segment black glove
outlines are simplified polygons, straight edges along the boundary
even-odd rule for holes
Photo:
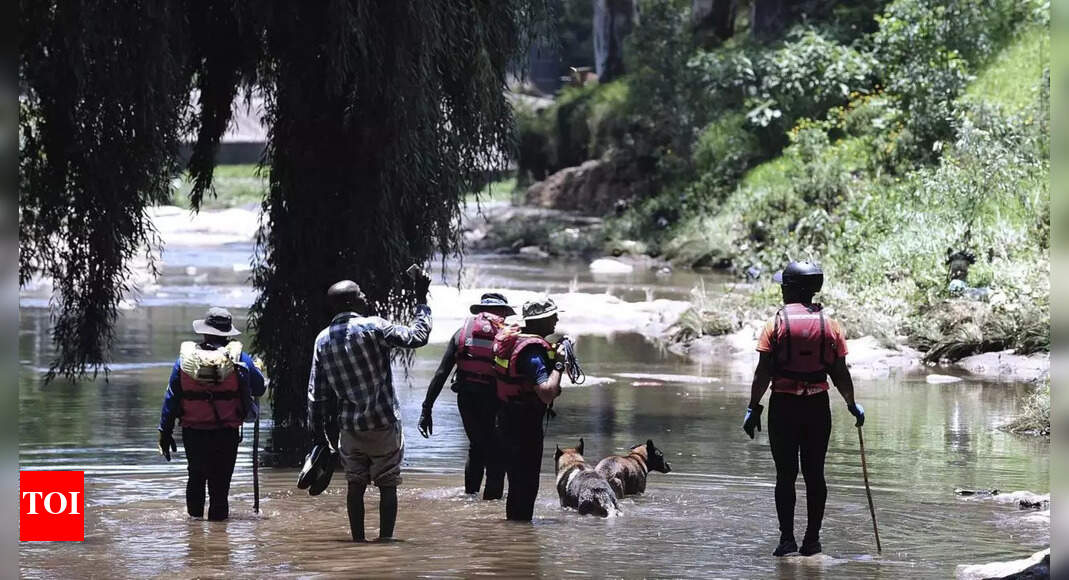
[[[848,405],[848,411],[856,417],[856,427],[862,427],[865,421],[865,412],[863,407],[860,404],[855,403]]]
[[[161,431],[159,433],[158,449],[160,454],[164,456],[167,461],[171,461],[171,452],[177,452],[177,446],[172,433]]]
[[[425,273],[421,271],[416,275],[415,282],[415,290],[418,301],[422,304],[426,304],[427,300],[427,295],[431,282],[431,278]]]
[[[419,418],[418,427],[419,433],[425,438],[429,438],[429,436],[433,434],[433,424],[431,408],[427,407],[423,407]]]
[[[744,419],[743,428],[744,430],[751,439],[755,439],[755,431],[761,431],[761,426],[760,417],[764,407],[759,404],[749,406]]]

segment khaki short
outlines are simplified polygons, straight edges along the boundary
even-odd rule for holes
[[[379,487],[395,487],[401,483],[401,465],[404,454],[404,440],[400,422],[385,428],[365,431],[352,431],[343,429],[340,434],[341,457],[347,481],[365,486],[372,482]]]

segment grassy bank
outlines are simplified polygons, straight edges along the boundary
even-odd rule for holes
[[[206,195],[201,208],[210,210],[253,205],[258,205],[262,202],[267,190],[268,168],[262,168],[254,164],[244,164],[240,165],[220,165],[215,168],[213,182],[214,195]],[[184,208],[190,208],[188,195],[192,187],[188,174],[184,173],[181,177],[176,179],[172,191],[172,204]]]
[[[213,179],[214,195],[205,197],[202,207],[209,210],[258,205],[262,202],[268,186],[269,168],[251,164],[220,165],[215,168]],[[517,188],[515,177],[508,176],[491,182],[479,191],[468,194],[465,199],[466,203],[505,201],[511,201]],[[188,196],[193,186],[187,173],[183,173],[181,177],[177,178],[172,189],[172,204],[184,208],[190,208]]]
[[[1049,349],[1049,2],[909,0],[848,3],[797,24],[773,42],[758,42],[741,33],[713,47],[695,45],[677,5],[670,0],[644,0],[642,22],[631,39],[628,75],[610,84],[567,91],[553,107],[522,120],[521,143],[539,144],[537,162],[519,164],[531,173],[595,157],[624,159],[653,185],[648,193],[631,198],[629,210],[605,224],[609,238],[642,240],[654,252],[685,266],[723,268],[757,277],[759,289],[710,308],[709,296],[699,296],[678,338],[731,331],[748,315],[761,316],[779,300],[768,278],[790,258],[815,258],[824,264],[828,282],[820,299],[834,306],[849,335],[872,334],[889,343],[905,341],[925,352],[930,360],[952,360],[978,352],[1012,348],[1024,353]],[[948,256],[959,251],[974,257],[963,289],[949,286]],[[723,321],[711,313],[727,309],[737,314]]]

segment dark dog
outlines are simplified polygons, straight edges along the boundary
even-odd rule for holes
[[[665,459],[662,451],[656,448],[652,440],[648,439],[646,443],[632,447],[630,453],[625,456],[610,456],[603,459],[598,463],[595,469],[607,480],[617,497],[645,492],[648,471],[658,471],[664,473],[671,473],[671,466]]]
[[[562,507],[570,507],[575,509],[582,515],[594,514],[605,517],[618,511],[617,498],[606,479],[587,464],[582,455],[584,443],[580,438],[578,447],[561,449],[558,445],[555,454],[557,489]]]

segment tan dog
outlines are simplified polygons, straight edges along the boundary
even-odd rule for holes
[[[629,454],[625,456],[610,456],[603,459],[598,463],[595,469],[606,479],[617,497],[622,497],[645,492],[647,476],[649,471],[658,471],[664,473],[671,473],[671,466],[665,459],[662,451],[656,448],[651,438],[646,443],[632,447]]]
[[[605,517],[618,511],[617,498],[606,479],[587,464],[582,455],[584,443],[580,438],[578,447],[562,449],[558,446],[555,453],[557,488],[561,506],[574,508],[582,515],[593,514]]]

